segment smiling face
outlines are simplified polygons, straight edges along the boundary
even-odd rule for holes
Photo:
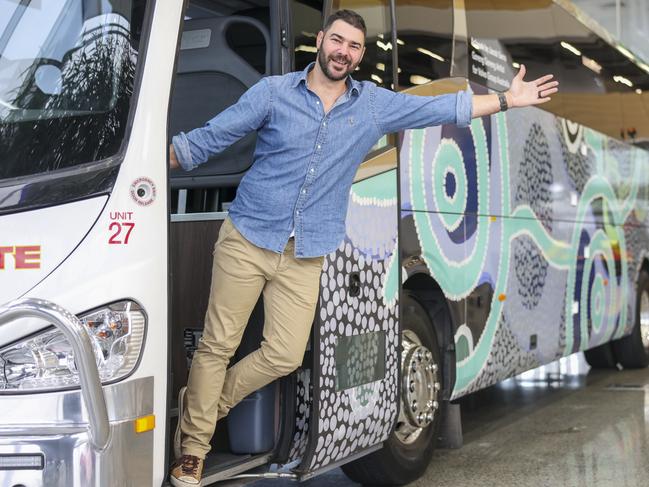
[[[362,31],[342,20],[337,20],[324,32],[319,32],[317,39],[318,54],[317,58],[319,66],[326,77],[333,81],[339,81],[345,79],[349,74],[353,72],[360,63],[365,52],[364,41],[364,35]]]

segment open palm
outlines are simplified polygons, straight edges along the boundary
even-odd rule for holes
[[[519,71],[512,81],[509,91],[511,98],[511,107],[522,107],[541,104],[550,101],[550,96],[558,91],[558,81],[552,81],[553,75],[549,74],[532,81],[527,82],[523,80],[526,73],[526,68],[522,64]]]

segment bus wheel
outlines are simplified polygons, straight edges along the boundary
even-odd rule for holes
[[[608,342],[583,352],[587,363],[594,369],[608,369],[615,368],[617,364],[611,343]]]
[[[430,461],[435,444],[442,414],[441,408],[444,403],[441,399],[442,387],[442,363],[439,345],[431,319],[425,308],[412,294],[404,291],[401,302],[402,310],[402,334],[400,410],[395,429],[383,445],[382,449],[343,466],[342,469],[351,480],[367,485],[400,485],[414,481],[423,474]]]
[[[649,364],[649,273],[644,270],[640,272],[637,286],[636,307],[635,324],[631,334],[613,342],[612,344],[616,359],[624,368],[646,368]]]

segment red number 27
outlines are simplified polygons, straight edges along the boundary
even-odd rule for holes
[[[109,230],[114,232],[109,239],[109,244],[128,244],[129,238],[132,231],[136,223],[130,222],[112,222],[109,226]],[[123,241],[119,239],[119,238],[122,233],[124,229],[125,235]]]

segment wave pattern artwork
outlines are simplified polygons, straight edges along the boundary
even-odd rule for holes
[[[402,239],[415,238],[426,268],[450,302],[465,302],[481,286],[491,286],[488,315],[479,323],[455,323],[456,361],[456,381],[452,396],[456,398],[528,369],[620,337],[632,330],[634,311],[635,279],[649,242],[648,230],[649,153],[533,107],[473,120],[469,128],[437,127],[406,131],[401,149],[401,219],[413,220],[416,236],[401,235]]]

